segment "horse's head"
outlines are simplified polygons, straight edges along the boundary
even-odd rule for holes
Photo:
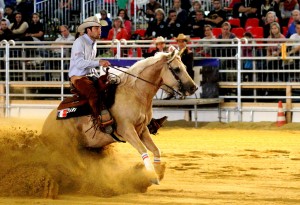
[[[167,66],[162,74],[162,78],[164,83],[165,84],[180,92],[182,94],[186,96],[194,94],[197,89],[198,89],[195,83],[189,75],[186,70],[186,66],[182,63],[180,56],[178,54],[178,50],[174,49],[172,51],[167,54]]]

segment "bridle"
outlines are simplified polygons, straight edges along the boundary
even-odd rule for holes
[[[170,92],[162,87],[160,86],[165,86],[167,87],[175,93],[181,96],[183,95],[180,91],[182,90],[183,84],[182,82],[174,70],[177,69],[178,69],[178,67],[174,68],[172,68],[170,64],[175,58],[175,56],[167,62],[168,68],[177,82],[178,82],[179,86],[179,92],[175,90],[175,89],[170,86],[166,84],[158,85],[145,79],[135,75],[127,72],[121,69],[118,68],[121,66],[117,66],[113,65],[108,67],[119,71],[133,77],[145,82],[163,90],[167,92]]]

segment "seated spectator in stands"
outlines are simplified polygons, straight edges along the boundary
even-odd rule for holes
[[[253,57],[254,47],[252,46],[243,46],[242,49],[243,57]],[[252,70],[253,68],[253,60],[249,59],[247,59],[243,61],[243,69],[248,70]],[[245,32],[243,36],[245,38],[248,40],[247,44],[252,44],[253,42],[253,36],[251,32]],[[253,79],[253,74],[251,73],[243,73],[242,76],[243,76],[242,79],[244,81],[252,81]]]
[[[224,7],[223,9],[228,12],[232,11],[235,5],[241,3],[241,0],[231,0],[229,3],[228,7]]]
[[[34,11],[34,8],[33,1],[27,0],[17,0],[17,3],[15,9],[16,11],[21,13],[23,17],[23,20],[27,22],[30,22],[31,20],[32,15]]]
[[[213,34],[212,30],[212,26],[208,24],[207,24],[205,25],[204,26],[204,35],[203,39],[205,40],[216,39],[216,38]],[[212,52],[214,48],[212,47],[204,46],[202,47],[201,48],[201,49],[199,53],[201,56],[205,56],[209,57],[212,56]],[[204,40],[204,44],[213,44],[213,42],[205,41]]]
[[[188,15],[190,10],[192,6],[191,1],[195,1],[193,0],[185,0],[181,1],[181,6],[180,7],[187,12],[187,16]]]
[[[188,11],[187,11],[182,8],[181,7],[181,2],[182,4],[181,0],[173,0],[173,7],[172,9],[176,11],[177,17],[177,19],[181,21],[181,23],[186,24],[188,19]],[[187,1],[189,0],[184,0]]]
[[[161,36],[160,36],[156,38],[155,41],[155,46],[157,46],[153,49],[149,49],[152,51],[145,53],[143,53],[143,57],[145,58],[153,56],[158,52],[166,52],[167,48],[166,50],[166,46],[165,39]]]
[[[146,17],[150,20],[148,21],[153,21],[155,18],[155,10],[159,8],[162,8],[161,4],[155,0],[149,0],[149,3],[146,4]]]
[[[0,22],[0,41],[5,40],[11,40],[12,38],[12,33],[10,29],[8,27],[6,19],[2,19]]]
[[[165,14],[163,10],[161,9],[157,9],[155,12],[155,20],[154,20],[151,22],[149,22],[146,32],[145,37],[142,37],[143,40],[148,39],[152,39],[158,37],[158,36],[167,37],[167,25],[165,21],[164,22],[165,17]]]
[[[196,16],[196,12],[199,11],[201,11],[201,3],[197,0],[195,0],[192,5],[193,5],[193,8],[191,12],[189,13],[188,20],[189,24],[192,20],[194,20]]]
[[[168,38],[170,38],[170,39],[177,36],[181,33],[186,32],[183,27],[182,22],[177,18],[177,14],[175,10],[171,9],[170,11],[169,9],[169,14],[167,19],[166,22],[167,26]]]
[[[25,36],[20,39],[23,41],[43,41],[44,39],[44,27],[42,23],[40,21],[39,14],[37,13],[33,13],[32,15],[32,19],[30,24],[29,25],[28,29],[26,31]]]
[[[127,31],[124,27],[123,21],[121,17],[116,17],[113,21],[113,28],[109,31],[108,38],[106,39],[110,40],[114,40],[116,39],[120,40],[122,39],[129,40]]]
[[[285,39],[285,37],[280,31],[280,26],[277,22],[273,22],[270,26],[270,34],[268,38],[268,39]],[[268,46],[267,49],[267,57],[277,57],[281,56],[281,48],[278,46]],[[277,70],[281,68],[282,66],[282,60],[280,59],[281,60],[276,59],[276,60],[271,59],[267,59],[268,63],[267,65],[267,69],[272,70]],[[278,73],[269,73],[267,79],[267,80],[272,82],[279,81],[283,81],[283,75]],[[275,42],[269,41],[268,42],[268,43],[272,43],[279,44],[284,42],[284,40],[282,42],[278,41],[273,41]]]
[[[13,39],[15,40],[19,40],[23,37],[25,36],[26,31],[28,28],[28,23],[22,19],[22,14],[18,12],[16,13],[15,14],[15,20],[11,23],[9,27],[11,30],[13,34]]]
[[[205,23],[204,16],[204,11],[201,10],[196,12],[196,16],[195,19],[192,20],[191,24],[189,24],[189,30],[191,31],[190,36],[193,37],[198,37],[203,38],[204,36],[204,27]]]
[[[103,40],[107,39],[109,31],[112,27],[112,23],[111,19],[107,17],[107,11],[105,10],[101,10],[100,12],[101,16],[100,21],[102,20],[106,21],[108,25],[106,26],[102,26],[101,29],[101,39],[105,39]]]
[[[226,19],[226,11],[222,9],[221,0],[213,0],[213,9],[205,18],[206,24],[210,24],[213,27],[221,27],[224,21],[225,23]]]
[[[289,25],[288,30],[286,36],[286,38],[289,38],[292,34],[296,33],[296,25],[299,21],[300,23],[300,11],[298,10],[293,10],[292,13],[293,22]]]
[[[58,46],[59,45],[63,45],[65,41],[66,42],[71,42],[75,41],[75,37],[71,34],[67,25],[62,25],[59,27],[60,35],[59,37],[55,39],[55,42],[61,42],[58,44],[56,43],[52,45]],[[55,56],[60,56],[61,52],[61,49],[53,49],[53,52],[58,55]],[[67,54],[71,54],[70,53],[66,51],[68,50],[64,50],[64,56],[70,56]],[[79,32],[78,32],[79,34],[81,33]]]
[[[216,38],[219,39],[232,39],[236,38],[235,34],[234,34],[229,30],[231,30],[231,26],[229,22],[227,22],[227,21],[223,23],[221,27],[222,27],[222,31],[220,35]]]
[[[132,23],[129,18],[125,9],[120,9],[118,12],[117,16],[121,17],[123,22],[124,28],[126,29],[128,37],[127,39],[130,39],[131,38],[132,28]]]
[[[297,0],[284,0],[280,8],[281,16],[282,19],[281,26],[288,26],[288,24],[289,20],[292,15],[292,11],[295,10],[299,10],[299,5]]]
[[[269,11],[271,11],[275,12],[276,17],[277,16],[279,24],[281,21],[281,16],[279,8],[279,1],[281,0],[263,0],[263,2],[261,6],[261,16],[262,16],[260,24],[262,26],[264,26],[266,22],[266,16]]]
[[[0,8],[0,21],[3,19],[5,19],[7,24],[8,27],[10,24],[9,20],[5,18],[4,17],[4,12],[3,8]],[[1,30],[1,25],[0,28]]]
[[[278,20],[275,12],[274,11],[270,11],[266,14],[265,23],[263,27],[264,29],[264,38],[268,38],[270,34],[270,26],[273,22],[277,22],[277,20]]]
[[[235,4],[233,11],[233,17],[236,18],[240,18],[241,20],[241,27],[244,27],[245,25],[246,20],[249,18],[256,18],[260,19],[261,17],[261,8],[262,2],[260,1],[254,0],[250,0],[250,2],[246,8],[245,4],[245,0],[242,0],[241,3],[239,3]]]
[[[14,9],[14,7],[9,5],[6,5],[5,9],[5,13],[4,18],[8,19],[10,22],[11,23],[15,20]]]

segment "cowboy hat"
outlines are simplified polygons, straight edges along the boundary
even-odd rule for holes
[[[78,28],[78,32],[84,32],[85,27],[86,28],[95,26],[96,27],[106,26],[108,25],[107,21],[103,20],[99,21],[99,20],[96,16],[92,16],[87,18],[83,21],[83,22]]]
[[[181,35],[180,33],[176,39],[175,37],[176,41],[181,40],[185,40],[187,43],[190,39],[189,36],[187,36],[181,33]]]
[[[165,43],[165,39],[161,36],[157,37],[155,40],[155,44],[161,43]]]

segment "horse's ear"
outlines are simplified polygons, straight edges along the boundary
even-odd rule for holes
[[[168,62],[172,61],[178,52],[178,51],[175,47],[171,46],[170,45],[168,52],[169,50],[168,58]]]

